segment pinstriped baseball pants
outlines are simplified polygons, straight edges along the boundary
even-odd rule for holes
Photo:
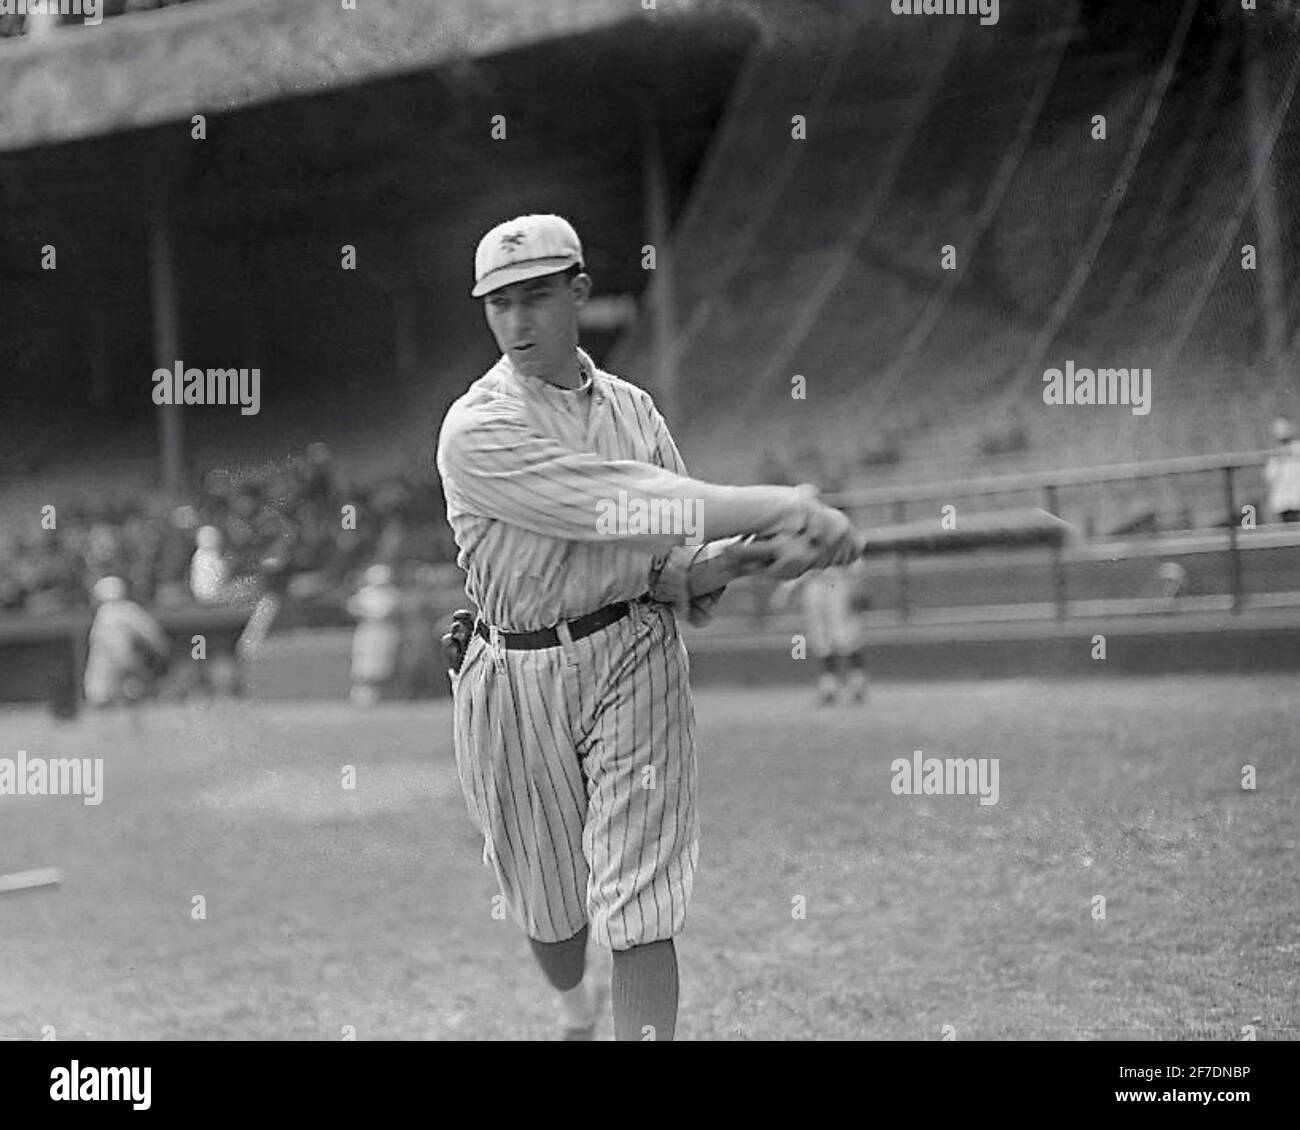
[[[698,859],[697,772],[689,662],[672,609],[664,605],[635,603],[626,617],[583,639],[536,651],[495,649],[475,633],[453,683],[455,749],[460,785],[511,915],[531,938],[548,943],[568,939],[590,922],[592,938],[613,950],[673,937],[682,930]]]

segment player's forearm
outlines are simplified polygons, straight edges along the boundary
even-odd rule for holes
[[[796,531],[803,526],[807,502],[792,488],[776,486],[731,486],[701,482],[700,508],[702,515],[702,541],[709,542],[751,534],[762,535]]]
[[[615,535],[661,550],[676,547],[688,547],[735,537],[797,531],[804,525],[808,503],[794,488],[777,486],[733,486],[703,481],[648,465],[617,464],[620,474],[611,475],[604,493],[594,486],[596,509],[612,514],[616,511],[615,500],[630,511],[635,503],[648,515],[674,515],[679,507],[684,518],[683,529],[664,529],[675,523],[658,520],[659,530],[634,533],[629,529],[610,530]]]

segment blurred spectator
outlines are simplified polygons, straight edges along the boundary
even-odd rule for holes
[[[316,503],[327,506],[334,501],[334,471],[332,457],[327,444],[317,442],[309,445],[306,451],[306,457],[299,468],[299,476],[302,483],[302,496],[308,503]]]
[[[1300,522],[1300,453],[1297,449],[1291,423],[1280,416],[1274,423],[1274,436],[1280,446],[1280,450],[1268,460],[1263,472],[1265,482],[1269,488],[1269,509],[1276,518],[1283,522],[1291,523]]]
[[[268,556],[285,556],[292,576],[316,575],[308,588],[325,596],[341,613],[351,576],[368,562],[452,562],[456,553],[439,490],[416,469],[361,484],[343,483],[325,444],[312,444],[301,457],[251,473],[211,469],[193,497],[178,504],[145,494],[109,493],[73,500],[60,507],[58,530],[15,539],[7,551],[0,547],[0,612],[35,615],[86,607],[89,597],[89,579],[110,574],[124,579],[137,599],[159,604],[218,603],[253,595],[261,562]],[[356,506],[356,530],[343,529],[341,509],[344,502]],[[211,532],[195,537],[199,527],[210,527]]]
[[[19,594],[9,589],[5,600],[19,605],[29,615],[44,616],[77,606],[84,598],[85,589],[83,581],[85,570],[81,560],[65,541],[61,531],[51,531],[28,543],[19,540],[16,545],[16,560],[9,571],[11,584],[16,584]]]
[[[141,608],[127,598],[127,585],[120,577],[107,576],[94,585],[93,595],[99,606],[95,614],[90,631],[84,685],[86,699],[93,706],[103,706],[118,702],[137,702],[153,689],[166,671],[169,641],[159,624]]]

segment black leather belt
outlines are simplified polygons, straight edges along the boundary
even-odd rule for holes
[[[651,599],[648,592],[632,602],[626,601],[615,602],[590,613],[567,622],[570,635],[573,640],[582,639],[616,622],[628,614],[633,603],[647,602]],[[506,649],[523,649],[528,650],[558,647],[562,642],[556,628],[552,627],[524,632],[500,632],[500,639]],[[476,624],[476,633],[485,640],[490,641],[491,635],[489,627],[480,620]]]

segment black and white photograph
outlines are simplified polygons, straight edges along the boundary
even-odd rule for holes
[[[1300,1024],[1300,0],[0,0],[0,1051],[38,1044],[52,1066],[7,1078],[48,1108],[167,1110],[163,1046],[355,1043],[422,1043],[642,1042],[943,1044],[925,1062],[975,1063],[978,1046],[1110,1046],[1106,1070],[1078,1067],[1095,1108],[1254,1106],[1253,1045],[1296,1041]]]

